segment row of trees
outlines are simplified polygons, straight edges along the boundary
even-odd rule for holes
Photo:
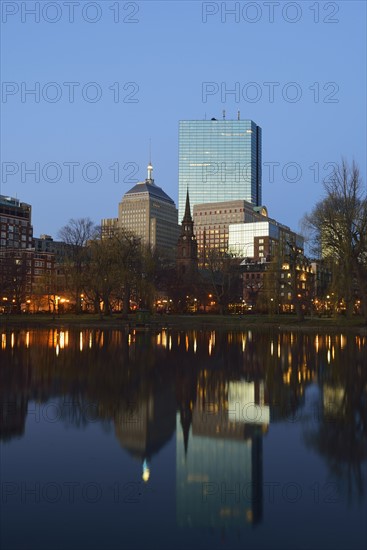
[[[238,301],[242,295],[241,271],[239,258],[213,250],[209,252],[206,271],[196,275],[192,281],[181,280],[176,271],[174,261],[142,244],[140,239],[124,230],[102,239],[100,229],[88,218],[70,220],[59,232],[59,237],[65,244],[61,278],[56,271],[43,280],[39,280],[32,290],[41,296],[47,293],[49,297],[49,310],[55,310],[57,305],[57,295],[67,289],[77,313],[81,311],[83,298],[93,304],[96,312],[109,314],[115,303],[119,303],[124,313],[128,313],[131,299],[143,307],[150,307],[157,289],[164,290],[172,299],[178,311],[185,311],[187,295],[195,296],[205,307],[211,295],[220,312],[224,312],[231,301]],[[332,286],[328,291],[339,302],[343,300],[348,318],[352,314],[356,296],[360,299],[364,317],[367,324],[367,195],[358,168],[355,163],[350,166],[343,160],[339,167],[324,184],[325,196],[303,220],[303,227],[309,241],[312,255],[324,262],[332,274]],[[21,253],[25,256],[14,257],[13,251],[1,251],[0,272],[2,292],[11,295],[19,310],[27,295],[29,283],[27,250]],[[285,282],[280,279],[280,258],[274,257],[266,275],[254,291],[268,299],[274,297],[270,306],[276,306],[281,285]],[[300,259],[296,248],[287,243],[287,250],[279,251],[282,261],[288,258],[291,271],[287,289],[291,292],[296,312],[302,318],[302,298],[298,290],[296,264]]]
[[[77,220],[73,219],[59,231],[59,236],[67,246],[67,252],[63,267],[66,288],[71,294],[77,314],[82,310],[82,298],[94,304],[94,311],[109,315],[113,306],[117,302],[121,304],[123,313],[128,313],[130,308],[130,300],[135,299],[141,307],[148,307],[153,300],[155,288],[154,284],[161,260],[158,255],[142,244],[140,239],[127,231],[119,231],[105,239],[100,239],[100,228],[94,224],[88,217]]]

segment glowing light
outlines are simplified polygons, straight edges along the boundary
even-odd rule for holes
[[[344,348],[346,344],[346,339],[341,333],[340,338],[340,345],[341,349],[345,349]]]
[[[167,334],[165,330],[162,330],[162,345],[166,350],[167,346]]]
[[[150,469],[147,460],[145,459],[143,463],[143,467],[142,478],[145,483],[149,481],[150,475]]]
[[[80,331],[79,338],[79,348],[81,352],[83,349],[83,335],[82,331]]]
[[[246,347],[247,337],[247,335],[245,334],[243,335],[242,336],[242,352],[244,352]]]

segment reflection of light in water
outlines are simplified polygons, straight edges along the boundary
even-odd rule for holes
[[[316,335],[315,340],[315,347],[317,353],[319,349],[319,339],[318,335]]]
[[[60,349],[64,349],[65,345],[65,335],[63,331],[61,331],[60,334],[60,340],[59,338],[60,344]]]
[[[272,340],[271,343],[270,348],[271,356],[273,356],[274,352],[274,344]]]
[[[328,340],[328,348],[332,347],[331,346],[331,338],[329,335]]]
[[[81,352],[83,349],[83,336],[82,331],[80,331],[79,338],[79,346]]]
[[[286,384],[290,384],[291,372],[291,367],[289,367],[287,371],[283,374],[283,382]]]
[[[208,349],[209,355],[209,357],[212,353],[213,349],[215,345],[215,331],[213,331],[210,333]]]
[[[327,353],[327,361],[329,365],[331,360],[330,348]]]
[[[181,338],[180,332],[179,334],[178,332],[177,345],[180,346]]]
[[[246,347],[247,336],[248,335],[244,334],[242,336],[242,352],[244,352]]]
[[[194,334],[194,345],[193,350],[194,348],[194,353],[196,353],[197,349],[197,342],[196,331]]]
[[[172,337],[170,334],[169,339],[169,344],[168,346],[170,351],[172,348]]]
[[[15,340],[15,335],[13,332],[11,335],[11,348],[14,348]]]
[[[363,335],[362,339],[360,336],[356,336],[356,338],[355,340],[358,347],[358,349],[360,349],[366,345],[366,339]]]
[[[291,332],[290,337],[290,342],[292,345],[294,340],[294,336],[293,332]]]
[[[291,365],[292,363],[292,355],[290,350],[288,353],[288,364]]]
[[[56,346],[56,356],[60,355],[59,354],[59,348],[60,350],[59,345],[58,343]]]
[[[343,349],[344,349],[344,348],[346,344],[346,338],[341,333],[340,338],[340,348]]]
[[[188,335],[186,335],[185,340],[185,346],[187,352],[189,348],[189,340]]]
[[[89,347],[91,350],[92,346],[92,333],[90,333],[89,338]]]
[[[252,332],[250,329],[248,332],[248,338],[249,342],[252,342]]]
[[[157,338],[157,345],[161,345],[161,333],[158,333]]]
[[[165,348],[167,348],[167,334],[165,330],[162,330],[162,346]]]
[[[144,482],[148,482],[148,481],[150,477],[150,470],[149,465],[146,459],[145,459],[143,463],[143,467],[142,478]]]
[[[29,348],[30,336],[28,331],[26,334],[26,347]]]
[[[1,341],[1,345],[2,349],[5,349],[6,347],[6,334],[4,333],[2,333]]]
[[[335,348],[336,347],[332,346],[332,357],[333,361],[335,357]]]

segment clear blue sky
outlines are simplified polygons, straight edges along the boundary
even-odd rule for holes
[[[2,194],[14,196],[33,205],[34,234],[48,233],[56,237],[58,230],[72,217],[89,217],[99,224],[103,217],[116,217],[119,199],[133,185],[132,180],[145,178],[151,137],[155,181],[178,203],[178,120],[185,119],[220,118],[225,108],[227,118],[235,118],[239,109],[243,118],[253,119],[263,131],[263,200],[271,216],[297,230],[300,219],[322,195],[322,180],[340,159],[356,160],[366,181],[366,7],[365,1],[318,2],[226,2],[227,9],[239,9],[236,14],[225,13],[221,2],[173,1],[118,2],[110,0],[91,2],[81,0],[77,3],[55,2],[25,2],[27,9],[39,9],[39,22],[22,8],[22,2],[2,2],[1,55],[3,90],[1,106],[1,130]],[[40,182],[25,172],[37,163],[40,167]],[[24,94],[24,89],[35,88],[39,82],[39,98]],[[203,96],[204,82],[214,83],[212,95]],[[92,165],[82,173],[82,169],[89,162],[100,166],[98,174]],[[73,162],[77,163],[73,183],[69,177]],[[227,93],[237,87],[241,96]],[[101,93],[100,100],[92,102],[96,93]],[[274,179],[268,163],[274,163]],[[69,101],[73,88],[74,102]],[[100,181],[90,182],[96,175]]]

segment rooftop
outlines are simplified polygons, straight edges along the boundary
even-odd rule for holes
[[[174,201],[159,187],[155,185],[154,180],[150,179],[151,180],[147,179],[143,182],[139,182],[124,195],[128,195],[141,194],[141,193],[148,194],[150,197],[158,199],[174,205]]]

